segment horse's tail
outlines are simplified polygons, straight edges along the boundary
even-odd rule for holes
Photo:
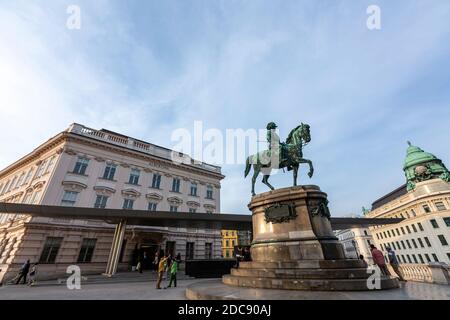
[[[247,177],[251,169],[250,157],[248,157],[246,161],[246,166],[245,173],[244,177]]]

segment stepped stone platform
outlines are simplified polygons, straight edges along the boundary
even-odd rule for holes
[[[363,262],[358,260],[319,260],[313,261],[286,262],[245,262],[241,263],[238,269],[232,269],[230,275],[225,275],[222,280],[224,284],[233,286],[259,288],[298,290],[341,291],[362,291],[370,289],[370,284],[375,281],[368,279],[372,273],[368,271]],[[398,279],[391,277],[382,277],[380,280],[380,289],[389,289],[398,287]]]

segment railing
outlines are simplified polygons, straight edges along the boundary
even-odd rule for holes
[[[172,150],[161,147],[133,139],[133,138],[116,135],[112,133],[99,130],[92,129],[79,124],[74,123],[66,130],[69,132],[85,136],[98,140],[125,147],[131,149],[167,159],[172,161]],[[210,171],[221,174],[221,167],[212,165],[205,163],[199,163],[190,158],[190,163],[189,165],[200,168],[204,170]]]
[[[399,265],[399,270],[401,274],[404,279],[410,281],[430,283],[443,284],[450,284],[450,266],[442,264],[436,263],[431,263],[429,264],[403,264]],[[391,273],[395,274],[393,269],[390,266]]]

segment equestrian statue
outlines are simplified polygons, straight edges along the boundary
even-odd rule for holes
[[[255,196],[255,182],[260,172],[264,172],[262,182],[272,190],[275,188],[268,182],[272,169],[282,169],[286,168],[289,171],[293,171],[294,186],[297,186],[297,177],[300,164],[307,163],[310,169],[308,175],[311,178],[314,172],[312,161],[308,159],[303,158],[302,148],[308,144],[311,140],[310,131],[310,125],[302,123],[290,132],[285,143],[281,142],[276,130],[277,126],[274,122],[270,122],[267,126],[267,133],[268,149],[260,152],[254,155],[249,156],[246,161],[245,178],[250,172],[252,164],[254,171],[252,179],[252,195]]]

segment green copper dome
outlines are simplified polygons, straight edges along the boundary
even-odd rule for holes
[[[404,164],[403,168],[407,182],[407,190],[410,191],[415,189],[416,183],[432,179],[440,178],[448,183],[450,176],[449,172],[440,159],[416,146],[414,146],[408,141],[407,155]]]
[[[414,146],[408,141],[409,146],[407,150],[407,154],[406,158],[404,162],[404,169],[420,164],[424,164],[431,161],[438,160],[434,155],[424,151],[420,148],[416,146]]]

